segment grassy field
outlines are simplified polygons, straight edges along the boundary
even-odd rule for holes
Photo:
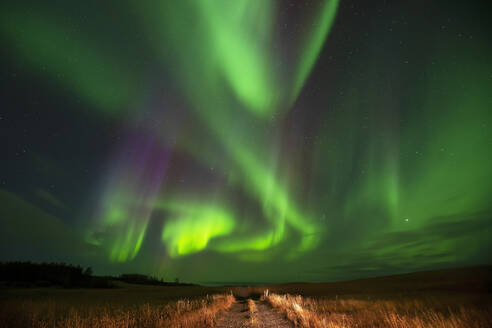
[[[387,277],[321,284],[290,284],[259,287],[148,286],[119,283],[118,289],[74,289],[52,288],[18,289],[0,288],[0,326],[15,327],[213,327],[222,311],[227,309],[234,301],[231,292],[237,297],[262,299],[299,327],[414,327],[418,328],[431,327],[492,327],[492,267],[486,267],[434,271]],[[253,302],[248,302],[252,325],[262,324],[255,319],[256,309]]]
[[[459,328],[492,327],[492,267],[477,267],[472,268],[429,271],[402,275],[324,284],[293,284],[270,286],[267,293],[264,287],[250,292],[255,293],[263,292],[262,298],[299,327],[326,327],[330,328],[355,327],[366,328],[376,327],[403,328],[408,327],[423,328],[444,327]]]
[[[23,289],[0,289],[0,321],[4,327],[137,327],[213,327],[219,311],[227,309],[234,300],[233,296],[225,293],[226,289],[222,288],[211,288],[196,286],[171,286],[167,287],[134,285],[119,283],[119,288],[109,289],[73,289],[51,288]]]
[[[340,299],[301,297],[303,296],[280,295],[271,293],[263,298],[299,327],[308,327],[312,328],[325,327],[335,328],[350,327],[370,328],[375,327],[401,328],[410,327],[420,328],[447,327],[453,328],[482,327],[492,327],[492,309],[490,299],[486,299],[472,295],[459,295],[439,294],[415,295],[411,297],[395,297],[377,298],[372,300],[348,297]]]

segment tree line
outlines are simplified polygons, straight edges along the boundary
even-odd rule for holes
[[[44,287],[57,286],[67,288],[110,288],[115,287],[114,281],[120,281],[131,284],[155,285],[163,286],[192,285],[188,284],[180,283],[177,277],[174,282],[166,282],[162,279],[141,274],[122,274],[118,276],[94,276],[91,267],[84,268],[79,265],[75,266],[71,264],[61,263],[43,263],[21,262],[0,262],[0,285],[16,287]]]
[[[37,286],[41,287],[58,286],[69,288],[79,287],[100,288],[110,288],[114,286],[110,277],[92,276],[92,269],[89,267],[85,268],[63,263],[42,263],[20,262],[0,262],[0,281],[8,286],[23,287],[33,287]]]

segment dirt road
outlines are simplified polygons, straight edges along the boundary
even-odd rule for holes
[[[218,322],[217,328],[290,328],[294,326],[281,315],[274,311],[270,306],[263,302],[259,301],[254,301],[257,309],[256,313],[252,316],[248,309],[247,299],[239,299],[230,307],[228,311],[223,313]]]

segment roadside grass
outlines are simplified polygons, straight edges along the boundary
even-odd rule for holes
[[[252,299],[248,299],[247,304],[248,302],[249,317],[250,321],[249,319],[251,325],[254,326],[258,324],[257,312],[257,308],[255,303]]]
[[[131,290],[113,290],[103,291],[79,290],[79,297],[76,296],[78,290],[57,290],[17,291],[16,296],[0,297],[0,321],[2,326],[15,328],[26,327],[42,328],[47,327],[87,328],[92,327],[96,328],[103,327],[117,328],[124,327],[179,327],[183,328],[200,327],[213,327],[216,322],[218,313],[229,308],[235,300],[233,294],[197,295],[192,294],[201,292],[197,289],[193,291],[181,288],[180,295],[191,293],[191,298],[175,299],[173,295],[166,295],[166,292],[173,291],[168,288],[156,288],[162,295],[158,295],[154,289],[138,288]],[[32,295],[31,299],[25,295]],[[87,298],[88,294],[94,298]]]
[[[396,297],[392,298],[367,300],[352,298],[335,299],[295,296],[287,294],[283,295],[265,292],[262,299],[266,301],[274,308],[280,312],[297,327],[316,328],[347,328],[351,327],[368,328],[372,327],[405,328],[481,328],[492,327],[492,307],[490,301],[482,304],[472,302],[466,298],[450,300],[445,300],[429,296],[422,296],[418,298],[402,298]]]

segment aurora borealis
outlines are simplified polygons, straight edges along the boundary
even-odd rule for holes
[[[0,116],[3,154],[1,175],[0,260],[61,261],[91,266],[100,274],[136,272],[193,282],[238,282],[328,281],[435,268],[491,263],[492,201],[492,47],[490,40],[489,5],[476,1],[415,1],[409,2],[324,0],[312,1],[262,0],[160,1],[104,2],[53,1],[48,4],[28,0],[2,5],[0,33],[4,51],[2,55],[2,110]]]

